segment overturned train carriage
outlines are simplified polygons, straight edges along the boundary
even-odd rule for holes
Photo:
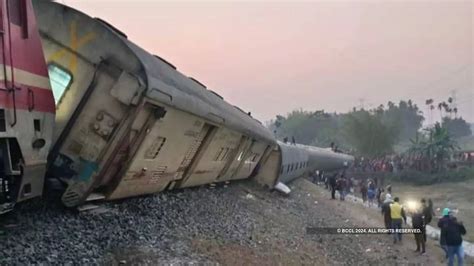
[[[56,105],[56,122],[52,148],[48,158],[48,177],[62,180],[67,186],[62,199],[66,206],[76,206],[87,200],[96,198],[115,199],[159,192],[168,189],[189,187],[215,182],[242,179],[253,176],[269,186],[274,186],[279,178],[285,178],[280,172],[281,164],[285,164],[288,153],[275,154],[275,151],[291,150],[295,147],[305,154],[306,164],[300,166],[299,171],[286,174],[293,178],[309,169],[311,152],[300,146],[278,145],[273,135],[259,122],[238,108],[224,101],[222,97],[207,88],[197,80],[183,75],[171,64],[160,57],[150,54],[128,40],[126,35],[103,20],[93,18],[61,4],[47,1],[34,1],[35,9],[38,18],[40,33]]]
[[[280,184],[286,184],[299,177],[312,173],[317,170],[322,171],[332,171],[346,168],[350,166],[354,160],[353,156],[334,152],[329,149],[325,149],[297,144],[296,145],[280,142],[278,142],[278,146],[273,150],[267,158],[264,158],[263,166],[256,176],[256,180],[265,185],[272,188],[276,187]]]
[[[92,18],[75,10],[53,2],[37,1],[35,7],[39,22],[45,55],[57,104],[54,143],[49,159],[50,163],[48,177],[59,178],[68,184],[62,200],[68,206],[80,205],[93,191],[108,199],[115,199],[158,192],[167,189],[194,186],[213,182],[247,178],[252,173],[258,162],[272,150],[276,143],[270,132],[257,121],[237,108],[225,102],[220,96],[197,81],[179,73],[174,66],[164,60],[145,51],[128,40],[125,35],[104,21]]]

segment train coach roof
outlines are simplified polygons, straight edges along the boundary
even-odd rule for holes
[[[270,131],[258,121],[238,108],[233,106],[222,99],[219,95],[207,89],[197,81],[187,77],[179,72],[169,63],[149,53],[127,39],[120,36],[123,42],[127,44],[144,66],[148,81],[147,91],[146,93],[147,97],[170,105],[182,110],[190,112],[206,118],[212,121],[220,124],[224,124],[238,131],[248,135],[269,141],[274,141],[274,138]]]

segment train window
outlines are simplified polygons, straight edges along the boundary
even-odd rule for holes
[[[258,153],[254,153],[253,155],[252,162],[255,162],[256,161],[259,154]]]
[[[241,161],[243,156],[243,151],[241,152],[240,153],[238,157],[238,161]]]
[[[214,161],[218,161],[224,149],[225,148],[221,148],[217,153],[214,159]]]
[[[290,171],[290,165],[287,165],[287,173],[291,172]]]
[[[156,159],[166,141],[166,138],[160,136],[158,137],[157,137],[146,151],[144,157],[146,159]]]
[[[232,154],[233,150],[234,149],[229,148],[225,148],[227,149],[225,156],[221,159],[224,160],[228,159],[231,154]]]
[[[34,119],[34,129],[36,132],[40,132],[41,130],[41,124],[39,119]]]
[[[26,0],[8,0],[7,4],[8,6],[8,15],[11,23],[21,27],[22,33],[22,37],[24,38],[28,38],[28,32],[27,17],[28,19]]]
[[[225,148],[225,150],[221,158],[220,159],[221,161],[225,160],[225,159],[228,155],[230,149],[229,148]]]
[[[0,109],[0,132],[5,132],[6,130],[6,126],[5,111],[4,109]]]
[[[48,70],[51,83],[51,86],[53,91],[53,95],[55,100],[55,104],[58,105],[64,94],[71,84],[72,82],[72,76],[69,71],[55,64],[49,64],[48,66]]]

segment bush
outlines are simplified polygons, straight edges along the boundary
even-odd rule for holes
[[[453,170],[447,170],[442,172],[436,173],[429,173],[413,170],[404,170],[397,173],[391,173],[386,176],[386,179],[391,180],[398,182],[404,182],[418,186],[429,185],[437,183],[454,182],[460,182],[469,180],[474,178],[474,168],[463,167]]]

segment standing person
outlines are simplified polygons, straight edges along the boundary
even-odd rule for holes
[[[425,227],[423,228],[424,232],[424,240],[426,243],[426,225],[428,225],[432,220],[432,215],[433,211],[428,204],[427,204],[425,198],[421,199],[422,208],[422,212],[424,219],[424,223]]]
[[[312,181],[314,184],[318,184],[317,182],[319,181],[317,181],[319,174],[317,169],[316,171],[315,171],[311,173]]]
[[[445,237],[448,253],[448,266],[454,266],[454,257],[457,256],[458,265],[461,266],[463,265],[464,254],[462,246],[462,235],[466,235],[466,230],[462,222],[457,221],[456,217],[453,217],[450,211],[448,217],[441,225],[443,229],[444,227],[445,233]]]
[[[425,229],[425,225],[423,213],[423,208],[417,208],[414,212],[412,216],[412,227],[421,231],[421,233],[414,233],[416,244],[416,248],[415,252],[420,252],[420,245],[421,247],[421,254],[425,254],[425,245],[426,239],[425,235],[426,233]]]
[[[346,195],[354,192],[353,187],[354,185],[353,178],[348,178],[347,181],[347,193]]]
[[[427,204],[426,200],[423,198],[422,200],[421,198],[422,210],[423,214],[425,223],[426,225],[430,223],[432,220],[433,214],[433,210],[432,201],[431,204]]]
[[[367,201],[367,196],[368,190],[366,181],[364,181],[366,180],[362,181],[360,187],[360,191],[362,195],[363,203],[366,203]]]
[[[375,188],[375,184],[371,181],[370,180],[368,187],[368,196],[369,204],[368,204],[370,208],[374,203],[374,201],[376,193]]]
[[[444,250],[446,260],[448,257],[448,250],[446,242],[446,230],[444,225],[447,223],[450,218],[449,216],[450,210],[449,208],[444,208],[442,212],[442,216],[439,220],[438,222],[438,226],[440,229],[440,247]]]
[[[402,229],[402,222],[403,224],[402,218],[406,224],[406,217],[405,212],[403,206],[399,204],[399,198],[395,197],[394,202],[390,205],[390,209],[392,228],[394,230],[398,230]],[[394,243],[401,242],[402,238],[402,236],[401,232],[394,232]]]
[[[340,196],[340,200],[343,201],[345,200],[345,196],[347,184],[346,180],[342,175],[340,179],[339,178],[339,183],[338,187]]]
[[[331,199],[333,200],[335,199],[335,195],[337,183],[336,179],[337,175],[338,174],[334,174],[334,175],[330,177],[329,182],[329,184],[331,192]]]
[[[381,212],[384,217],[384,221],[385,227],[386,229],[390,229],[392,227],[391,224],[391,220],[390,205],[392,202],[391,196],[390,194],[386,194],[384,203],[382,205]]]
[[[376,198],[378,205],[379,209],[381,207],[383,202],[382,201],[382,194],[384,191],[385,190],[381,187],[378,187],[377,189],[377,193]]]
[[[436,214],[434,211],[433,201],[432,201],[430,197],[428,200],[428,207],[431,212],[431,217],[435,216]]]

